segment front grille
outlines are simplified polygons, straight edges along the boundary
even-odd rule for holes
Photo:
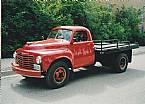
[[[16,58],[16,63],[20,65],[18,66],[20,66],[27,69],[33,69],[34,60],[34,56],[24,53],[17,53]]]

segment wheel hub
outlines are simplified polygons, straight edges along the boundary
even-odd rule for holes
[[[66,76],[66,72],[64,68],[62,67],[60,67],[56,69],[54,73],[54,79],[56,83],[61,83],[65,80]]]
[[[120,63],[120,67],[123,71],[125,69],[126,65],[126,58],[124,56],[123,58],[121,58]]]

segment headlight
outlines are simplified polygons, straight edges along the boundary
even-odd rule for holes
[[[13,54],[13,58],[16,58],[16,54],[18,53],[14,52]]]
[[[41,61],[41,56],[37,56],[36,58],[36,62],[37,64],[41,64],[42,60]]]

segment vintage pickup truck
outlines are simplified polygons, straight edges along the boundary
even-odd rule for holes
[[[118,40],[92,40],[92,37],[90,32],[87,28],[79,26],[60,26],[52,29],[46,40],[30,42],[27,42],[23,47],[16,50],[13,55],[15,59],[15,63],[12,63],[12,67],[13,71],[27,78],[31,77],[44,78],[46,81],[46,85],[47,85],[51,88],[58,88],[64,86],[69,80],[69,78],[72,72],[76,69],[80,67],[91,66],[95,64],[96,62],[100,62],[103,66],[107,66],[108,67],[115,72],[121,73],[126,71],[128,65],[132,60],[132,49],[138,48],[140,46],[137,44],[130,44],[130,42],[126,41],[119,42]]]

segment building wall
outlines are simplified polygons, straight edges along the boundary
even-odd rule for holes
[[[110,5],[108,4],[112,4],[112,6],[119,7],[123,6],[122,5],[130,7],[133,7],[138,9],[142,9],[144,6],[144,24],[143,22],[144,26],[144,32],[145,30],[145,0],[95,0],[100,3],[106,4]],[[140,29],[142,25],[141,23],[140,27]]]
[[[118,5],[122,5],[131,6],[137,8],[143,8],[141,7],[145,6],[145,0],[109,0],[113,3],[116,3]]]

